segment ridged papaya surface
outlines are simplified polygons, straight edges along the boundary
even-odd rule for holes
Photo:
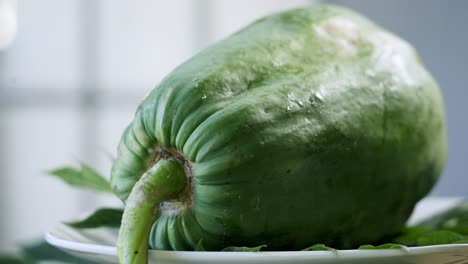
[[[426,70],[411,46],[350,10],[333,6],[312,6],[275,14],[259,20],[196,55],[178,67],[156,86],[138,107],[134,119],[123,134],[112,170],[112,183],[115,193],[125,202],[138,179],[161,159],[176,159],[184,168],[188,183],[186,188],[176,199],[162,202],[150,233],[149,244],[154,249],[192,250],[201,238],[206,248],[215,250],[228,246],[250,246],[267,245],[267,250],[293,250],[319,243],[342,248],[378,241],[401,230],[417,201],[428,193],[440,174],[446,155],[446,140],[442,97],[437,85]]]

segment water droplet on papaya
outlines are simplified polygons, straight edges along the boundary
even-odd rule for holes
[[[199,77],[197,76],[193,78],[192,81],[195,82],[199,80]]]
[[[228,97],[232,97],[234,94],[235,93],[231,90],[227,90],[226,92],[226,96]]]
[[[301,42],[300,44],[298,41],[292,41],[289,43],[289,47],[293,50],[298,50],[302,48]]]
[[[291,106],[287,106],[287,110],[290,111],[291,110]]]
[[[376,76],[376,72],[373,70],[369,69],[368,68],[365,72],[366,75],[370,77],[374,77]]]
[[[319,90],[318,92],[314,94],[314,97],[319,101],[323,102],[324,97],[323,96],[321,92]]]
[[[204,100],[208,97],[206,95],[202,95],[201,99]]]
[[[279,67],[283,66],[283,62],[282,61],[278,59],[274,59],[273,62],[273,66],[275,67]]]
[[[261,144],[259,145],[263,145],[266,144],[262,141],[258,142]]]

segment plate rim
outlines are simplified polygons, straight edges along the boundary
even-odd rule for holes
[[[251,258],[253,255],[265,257],[307,257],[311,258],[316,257],[324,258],[353,257],[351,258],[362,257],[371,258],[390,257],[412,256],[428,254],[455,252],[468,249],[468,243],[464,244],[447,244],[426,246],[410,247],[395,249],[355,249],[337,250],[337,255],[331,251],[272,251],[250,252],[233,252],[211,251],[187,251],[149,250],[150,255],[164,256],[168,258],[181,257],[211,257],[231,257],[234,255],[237,257],[246,257]],[[57,237],[51,232],[47,232],[44,237],[47,242],[52,245],[60,248],[77,252],[110,256],[117,256],[117,248],[113,246],[104,245],[73,241],[68,240]]]
[[[219,261],[234,257],[245,260],[255,258],[266,258],[271,257],[284,259],[299,258],[314,260],[320,259],[327,260],[341,258],[363,259],[371,258],[373,259],[399,257],[413,257],[431,254],[440,254],[453,253],[463,251],[468,252],[468,243],[463,244],[447,244],[426,246],[408,247],[393,249],[355,249],[337,250],[336,253],[331,251],[271,251],[249,252],[191,251],[149,250],[149,256],[161,259],[172,260],[177,259],[182,260],[189,259],[201,261]],[[117,248],[113,245],[107,245],[90,242],[75,241],[71,238],[65,238],[54,233],[60,234],[63,228],[77,232],[81,230],[60,223],[45,233],[44,238],[47,243],[67,251],[85,254],[93,254],[113,257],[117,257]],[[447,201],[451,200],[452,207],[467,199],[466,197],[436,197],[432,196],[424,199],[435,201]]]

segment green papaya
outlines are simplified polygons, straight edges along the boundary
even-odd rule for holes
[[[134,119],[123,134],[112,170],[111,183],[115,192],[126,204],[119,240],[119,253],[122,262],[138,259],[143,260],[148,240],[151,248],[169,250],[192,250],[201,239],[208,250],[218,250],[228,246],[250,246],[267,245],[267,250],[297,250],[318,243],[340,248],[372,243],[401,231],[416,202],[428,193],[441,173],[446,157],[446,138],[443,102],[438,86],[423,65],[414,49],[407,43],[352,11],[341,7],[318,5],[286,11],[260,19],[229,37],[202,51],[178,67],[154,88],[137,109]]]

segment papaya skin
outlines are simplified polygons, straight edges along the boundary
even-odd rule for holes
[[[186,172],[190,171],[187,187],[167,206],[161,206],[149,234],[150,248],[170,250],[192,250],[201,238],[208,250],[218,250],[228,246],[249,246],[268,245],[267,250],[296,250],[319,243],[338,248],[348,248],[362,244],[370,244],[397,233],[402,229],[416,202],[429,192],[441,173],[446,157],[447,146],[442,96],[436,83],[424,67],[415,50],[407,43],[350,10],[335,6],[320,5],[291,10],[262,18],[229,37],[199,53],[175,69],[150,92],[137,109],[134,119],[123,134],[113,166],[111,181],[114,191],[123,201],[127,200],[135,184],[158,160],[157,153],[162,151],[181,158]]]

